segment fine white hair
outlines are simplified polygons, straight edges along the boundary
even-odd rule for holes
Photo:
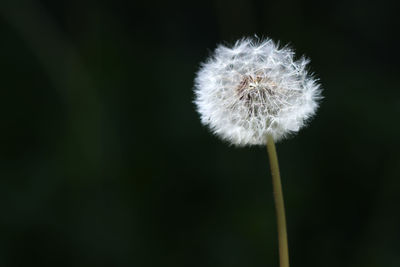
[[[270,39],[266,39],[262,41],[257,38],[245,38],[238,41],[231,47],[219,45],[212,56],[202,64],[195,78],[195,103],[203,124],[209,126],[213,133],[225,140],[237,146],[252,145],[264,145],[267,141],[267,135],[271,135],[276,142],[291,133],[295,133],[304,126],[307,120],[315,114],[320,96],[320,86],[312,75],[307,71],[306,67],[309,62],[304,56],[295,61],[293,50],[286,46],[281,48]]]

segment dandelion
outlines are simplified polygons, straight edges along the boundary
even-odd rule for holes
[[[215,134],[235,145],[241,146],[248,145],[266,145],[267,136],[271,135],[275,141],[279,141],[290,133],[294,133],[304,126],[308,119],[315,113],[318,103],[320,89],[318,84],[305,68],[309,61],[303,57],[294,61],[294,52],[288,47],[280,48],[270,39],[259,41],[255,39],[241,39],[231,48],[220,45],[215,51],[214,55],[205,62],[200,69],[195,80],[195,91],[196,97],[195,102],[203,124],[208,125]]]
[[[208,126],[216,135],[236,146],[255,145],[266,145],[269,156],[272,176],[278,232],[280,261],[280,267],[289,267],[289,262],[284,203],[275,144],[290,134],[298,132],[316,112],[321,89],[315,78],[308,72],[307,67],[309,60],[303,57],[296,60],[292,49],[286,46],[281,48],[269,38],[263,41],[256,38],[245,38],[236,42],[233,47],[219,45],[213,55],[202,65],[195,79],[195,103],[203,124]]]

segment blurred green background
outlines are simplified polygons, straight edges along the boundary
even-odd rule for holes
[[[257,35],[272,38],[294,47],[299,55],[304,54],[312,59],[311,68],[322,81],[324,99],[316,117],[298,135],[278,144],[287,213],[291,266],[358,267],[400,266],[400,143],[399,36],[398,6],[395,1],[251,1],[247,0],[189,1],[66,1],[0,0],[0,114],[1,118],[0,183],[0,266],[254,266],[278,266],[277,238],[268,159],[264,147],[236,148],[221,141],[201,125],[193,104],[193,79],[199,65],[219,43],[231,43],[240,37]]]

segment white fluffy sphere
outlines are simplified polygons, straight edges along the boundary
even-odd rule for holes
[[[267,135],[271,135],[276,142],[290,133],[297,132],[316,111],[320,97],[320,86],[312,76],[307,72],[306,67],[309,61],[303,57],[298,60],[294,60],[294,52],[288,47],[280,48],[270,39],[262,41],[255,39],[246,38],[238,41],[232,48],[221,45],[217,47],[214,53],[201,67],[197,74],[195,81],[195,103],[203,124],[208,125],[215,134],[235,145],[241,146],[246,145],[266,145]]]

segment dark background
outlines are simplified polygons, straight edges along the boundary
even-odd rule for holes
[[[311,68],[322,81],[324,99],[313,121],[297,135],[278,144],[287,213],[291,266],[358,267],[400,266],[400,161],[399,19],[399,11],[395,1],[250,1],[246,0],[192,1],[58,1],[0,0],[0,266],[278,266],[277,236],[267,154],[263,147],[235,148],[221,141],[201,125],[193,104],[193,78],[200,64],[219,43],[231,43],[244,36],[259,35],[291,44],[299,55],[304,54],[312,59]]]

